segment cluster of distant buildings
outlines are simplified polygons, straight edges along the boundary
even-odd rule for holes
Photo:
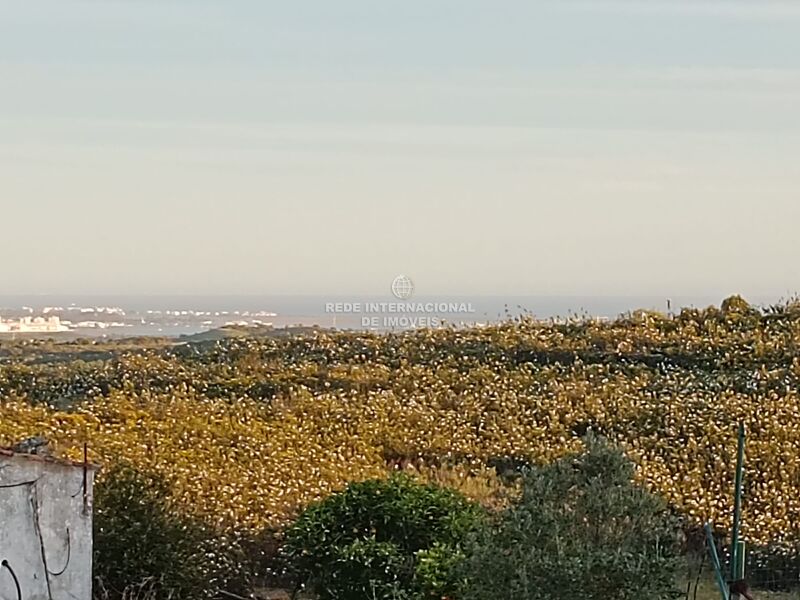
[[[0,318],[0,333],[57,333],[70,331],[70,328],[62,322],[58,316],[40,317],[25,316],[15,320],[4,320]]]
[[[4,319],[0,315],[0,334],[51,334],[78,331],[76,330],[120,328],[131,326],[124,321],[126,313],[121,308],[113,307],[81,307],[72,305],[66,308],[62,307],[44,307],[41,316],[34,315],[34,307],[24,306],[19,310],[11,310],[13,317]],[[96,320],[85,320],[88,315],[97,317]],[[73,315],[79,316],[78,320],[71,319]],[[115,316],[117,320],[109,320]]]

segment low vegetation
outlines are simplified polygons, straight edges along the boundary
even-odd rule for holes
[[[635,466],[634,480],[668,504],[689,532],[708,519],[729,528],[736,423],[743,420],[749,432],[743,534],[750,544],[767,549],[753,558],[791,574],[800,540],[800,305],[792,302],[759,310],[735,296],[718,308],[688,309],[675,316],[640,311],[606,323],[581,318],[564,323],[546,323],[527,318],[482,328],[429,330],[387,335],[317,331],[287,338],[237,339],[147,347],[105,346],[93,352],[90,344],[1,344],[0,352],[0,445],[41,433],[53,441],[56,452],[80,460],[84,441],[90,444],[91,458],[105,466],[98,483],[98,495],[119,464],[161,480],[170,514],[195,524],[217,539],[219,552],[231,557],[254,540],[279,541],[283,531],[308,507],[355,482],[384,478],[398,472],[457,489],[493,512],[512,506],[520,489],[514,475],[525,467],[547,465],[584,448],[583,438],[590,431],[622,449]]]

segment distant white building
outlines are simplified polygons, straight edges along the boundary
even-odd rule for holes
[[[71,329],[63,324],[58,316],[52,316],[47,318],[26,316],[21,318],[17,321],[0,319],[0,333],[56,333],[69,331]]]

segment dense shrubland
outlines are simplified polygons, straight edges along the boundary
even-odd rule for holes
[[[635,478],[686,518],[687,528],[710,519],[722,527],[729,525],[736,421],[743,421],[749,430],[744,535],[750,542],[788,551],[797,547],[800,534],[800,305],[793,302],[759,311],[734,297],[718,308],[685,310],[673,317],[639,311],[609,323],[587,321],[553,324],[524,319],[483,328],[421,331],[388,335],[342,332],[276,339],[242,339],[160,348],[126,349],[95,360],[37,359],[37,345],[5,347],[0,372],[0,445],[37,433],[53,439],[58,453],[79,459],[84,440],[89,442],[92,459],[110,467],[123,463],[159,477],[167,487],[171,509],[233,541],[283,529],[305,506],[353,483],[403,470],[423,480],[441,482],[494,509],[505,507],[516,490],[504,484],[509,473],[524,464],[546,464],[582,447],[582,438],[589,430],[622,447],[636,466]]]

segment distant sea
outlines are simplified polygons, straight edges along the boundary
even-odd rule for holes
[[[135,336],[143,335],[162,336],[190,335],[218,327],[230,322],[268,321],[275,327],[298,325],[329,327],[344,329],[369,329],[363,324],[364,310],[366,303],[393,303],[401,302],[389,294],[379,297],[355,296],[219,295],[215,296],[117,295],[0,295],[0,317],[9,318],[19,315],[22,307],[30,307],[29,314],[40,315],[47,307],[120,308],[125,312],[125,327],[84,332],[90,335]],[[636,309],[649,309],[667,312],[669,299],[662,296],[415,296],[404,302],[421,303],[468,305],[469,313],[436,313],[438,318],[451,323],[491,323],[525,314],[544,319],[578,315],[613,318]],[[677,312],[683,307],[703,307],[721,304],[722,296],[675,296],[670,299],[672,312]],[[758,305],[772,304],[781,300],[779,296],[769,297],[747,297],[748,302]],[[176,319],[168,315],[176,312],[188,312]],[[330,312],[330,303],[335,303],[340,312]],[[386,316],[381,312],[381,329],[389,329],[382,320]]]

